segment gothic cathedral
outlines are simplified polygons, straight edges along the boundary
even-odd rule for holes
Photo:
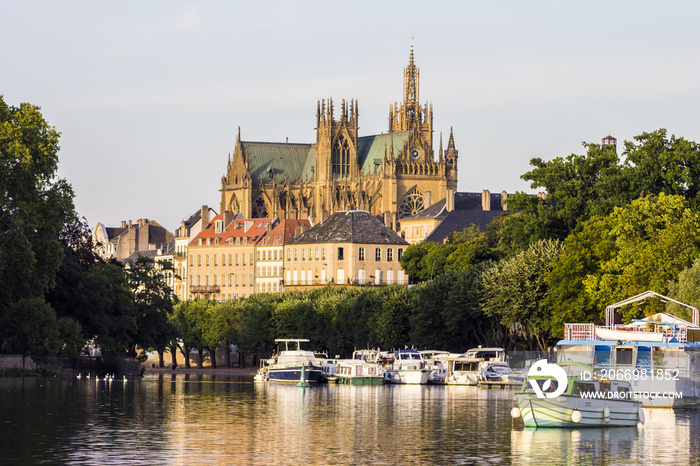
[[[335,119],[333,99],[317,103],[316,143],[300,144],[242,141],[239,128],[233,157],[229,156],[226,173],[221,182],[221,212],[241,213],[247,218],[309,219],[315,224],[323,221],[333,213],[345,210],[367,210],[397,232],[402,218],[414,215],[457,189],[457,154],[451,129],[445,152],[441,134],[437,158],[433,148],[433,113],[432,104],[421,107],[419,100],[419,71],[414,63],[413,45],[411,47],[409,63],[404,72],[404,102],[390,106],[388,133],[359,137],[358,132],[358,103],[354,100],[341,103],[339,119]]]

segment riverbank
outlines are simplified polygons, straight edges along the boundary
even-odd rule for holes
[[[248,375],[252,376],[256,373],[256,369],[252,367],[240,368],[214,368],[210,367],[199,368],[195,367],[187,368],[178,366],[175,370],[169,367],[161,368],[156,367],[154,368],[146,368],[144,374],[144,375],[153,374],[200,374],[217,375],[215,374],[224,375],[242,375],[240,376]]]

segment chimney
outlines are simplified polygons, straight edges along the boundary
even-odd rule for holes
[[[447,211],[450,212],[454,210],[454,204],[455,190],[451,188],[447,189],[446,202],[445,206]]]
[[[231,211],[225,211],[223,215],[224,217],[224,223],[223,227],[225,231],[234,220],[236,215]]]
[[[501,193],[501,197],[502,209],[505,211],[507,211],[507,203],[506,201],[508,197],[508,193],[506,191],[502,191]]]
[[[125,221],[121,221],[121,228],[126,228],[127,226],[127,222]]]
[[[128,223],[128,227],[131,228],[132,226],[132,220],[129,220]]]
[[[490,211],[491,210],[490,205],[490,191],[488,190],[482,190],[482,210],[486,211]]]
[[[209,209],[207,205],[202,205],[201,210],[202,230],[204,230],[208,224],[209,222]]]

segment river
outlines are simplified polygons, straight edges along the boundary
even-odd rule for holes
[[[109,382],[69,378],[0,378],[0,464],[181,465],[206,464],[541,464],[700,464],[700,410],[646,409],[646,424],[635,428],[601,428],[573,430],[531,430],[514,423],[510,416],[512,391],[458,386],[401,386],[391,385],[362,387],[328,384],[302,389],[295,386],[253,382],[252,376],[173,374],[158,374],[124,381]]]

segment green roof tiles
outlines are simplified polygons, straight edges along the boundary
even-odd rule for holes
[[[259,142],[241,141],[244,157],[247,161],[252,179],[255,184],[259,183],[261,175],[265,183],[270,183],[274,177],[275,183],[284,183],[285,177],[291,184],[313,181],[316,151],[316,144],[299,144]],[[390,150],[392,146],[392,133],[359,137],[357,150],[359,167],[362,174],[375,174],[381,165],[386,151]],[[410,131],[393,133],[393,144],[395,155],[409,139]]]
[[[248,164],[250,173],[254,183],[258,184],[261,175],[266,183],[271,182],[270,173],[277,183],[284,183],[286,177],[291,184],[300,181],[304,167],[308,158],[314,159],[309,155],[315,153],[313,144],[301,144],[254,142],[242,142],[243,154]]]

